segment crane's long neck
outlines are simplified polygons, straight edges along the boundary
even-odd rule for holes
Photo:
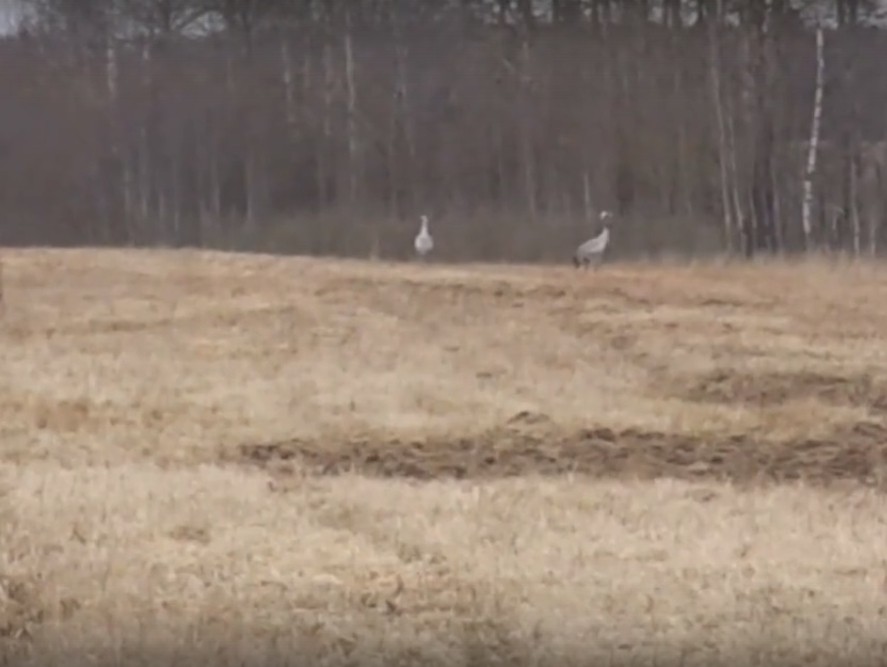
[[[424,236],[428,234],[428,220],[424,218],[421,222],[421,232]]]

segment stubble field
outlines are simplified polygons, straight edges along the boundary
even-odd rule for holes
[[[0,664],[111,664],[526,665],[665,664],[884,664],[887,646],[887,268],[819,262],[733,266],[607,265],[596,273],[544,267],[405,265],[185,251],[31,250],[3,253],[5,304],[0,330]]]

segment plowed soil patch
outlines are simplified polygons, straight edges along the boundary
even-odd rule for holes
[[[887,381],[867,375],[843,376],[811,372],[743,373],[732,370],[719,370],[692,381],[682,397],[697,402],[732,403],[743,403],[757,405],[770,405],[791,400],[814,398],[829,404],[868,407],[876,411],[887,411]]]
[[[774,443],[742,435],[718,439],[632,430],[616,432],[606,429],[580,431],[569,434],[503,426],[473,438],[416,441],[360,439],[340,442],[295,440],[240,445],[229,457],[238,462],[284,472],[289,462],[312,474],[327,475],[354,472],[374,477],[484,479],[511,477],[529,474],[549,476],[573,473],[599,478],[660,478],[729,480],[737,483],[774,482],[802,480],[819,485],[844,480],[879,486],[887,470],[887,428],[877,424],[861,424],[832,434],[829,438]]]

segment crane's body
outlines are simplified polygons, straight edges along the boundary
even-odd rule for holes
[[[609,224],[605,221],[613,215],[608,211],[604,211],[600,214],[600,218],[604,223],[603,230],[596,236],[581,244],[576,250],[573,257],[573,263],[576,268],[582,266],[587,269],[589,264],[594,263],[597,269],[609,244],[610,236]]]
[[[428,215],[421,215],[421,228],[415,239],[414,244],[415,249],[420,258],[424,258],[433,250],[434,246],[433,239],[428,230]]]

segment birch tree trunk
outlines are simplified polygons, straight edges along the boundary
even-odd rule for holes
[[[295,108],[294,75],[288,40],[288,36],[281,36],[280,48],[281,68],[281,73],[284,90],[285,118],[289,132],[292,135],[297,124],[297,120]]]
[[[200,232],[201,243],[209,242],[214,245],[221,240],[222,204],[219,159],[219,134],[217,114],[211,112],[205,117],[203,125],[202,148],[200,152],[201,174],[199,195],[200,199]]]
[[[775,40],[774,32],[773,7],[762,0],[757,0],[754,21],[751,27],[751,68],[749,80],[751,85],[751,101],[750,125],[753,129],[753,160],[751,164],[751,209],[754,213],[754,224],[752,228],[754,252],[767,251],[771,253],[778,251],[776,240],[776,225],[774,205],[774,146],[776,142],[775,113],[773,102],[775,60],[774,56]]]
[[[533,125],[531,117],[531,102],[532,75],[530,69],[531,62],[529,36],[525,33],[521,46],[521,60],[519,80],[521,104],[520,113],[520,125],[521,147],[526,203],[530,217],[535,220],[538,214],[538,204],[536,194],[537,171],[534,150],[533,133]]]
[[[738,231],[739,235],[740,248],[744,248],[747,244],[747,226],[744,219],[745,214],[740,193],[742,181],[739,166],[737,143],[736,119],[739,114],[735,101],[735,96],[724,90],[721,84],[723,119],[725,123],[725,140],[726,158],[728,169],[728,186],[732,203],[732,215],[734,238]],[[712,20],[717,26],[722,26],[724,14],[723,0],[717,0],[716,7],[716,15]],[[720,66],[718,71],[722,73],[723,61],[722,52],[719,47],[717,51]],[[720,36],[715,46],[720,47],[721,41]],[[724,82],[719,78],[720,83]]]
[[[360,181],[359,154],[359,140],[357,126],[357,95],[355,77],[355,66],[353,50],[352,21],[350,12],[346,12],[345,20],[344,49],[345,67],[345,76],[347,103],[347,127],[348,165],[348,186],[349,200],[352,204],[357,201]]]
[[[848,211],[850,219],[853,236],[853,240],[854,256],[859,257],[861,253],[862,242],[861,238],[862,234],[858,202],[858,156],[855,150],[850,157],[850,161],[848,178],[849,182]]]
[[[328,186],[329,182],[330,160],[332,137],[332,110],[334,90],[333,55],[331,46],[327,38],[324,38],[322,61],[323,70],[321,123],[322,127],[320,144],[317,148],[317,171],[318,193],[321,207],[331,202],[331,196]]]
[[[137,197],[139,209],[135,222],[135,236],[143,237],[150,218],[151,206],[151,165],[149,135],[149,127],[154,114],[153,65],[153,57],[151,43],[146,40],[141,51],[142,85],[146,95],[147,103],[146,116],[138,131],[137,164]],[[137,238],[132,240],[142,241],[144,238]]]
[[[139,139],[137,152],[138,158],[138,192],[139,212],[135,222],[135,226],[136,236],[143,234],[150,215],[150,166],[148,136],[146,127],[142,126],[139,131]]]
[[[744,202],[744,214],[740,218],[740,234],[744,255],[749,259],[753,257],[757,249],[756,231],[758,227],[757,212],[754,200],[754,173],[755,147],[753,143],[758,134],[758,120],[755,113],[756,70],[754,37],[751,33],[756,29],[752,26],[741,35],[739,50],[741,61],[741,87],[737,115],[743,122],[744,135],[743,172],[744,177],[741,187],[736,188],[740,191],[739,201]],[[732,147],[736,148],[736,137],[734,133]]]
[[[816,171],[823,99],[825,61],[824,56],[824,34],[821,25],[816,29],[816,84],[811,131],[803,188],[802,215],[802,227],[806,249],[810,251],[812,243],[811,237],[812,233],[811,214],[813,199],[813,181]]]
[[[244,229],[251,234],[257,230],[259,220],[258,191],[259,170],[256,143],[254,132],[250,131],[247,140],[246,153],[243,158],[243,174],[245,194]]]
[[[692,133],[688,125],[691,119],[686,114],[682,113],[681,102],[687,98],[685,76],[680,67],[676,67],[674,73],[674,90],[673,107],[678,126],[677,137],[676,165],[678,170],[679,198],[683,208],[683,212],[691,219],[695,219],[696,213],[692,190],[692,180],[694,176],[690,168],[694,161],[690,152],[688,138]],[[675,36],[680,38],[680,34]]]
[[[396,104],[392,116],[394,123],[392,139],[396,141],[399,137],[403,140],[405,147],[405,167],[400,161],[396,161],[395,169],[402,174],[406,183],[402,182],[398,172],[394,182],[395,192],[400,188],[407,192],[414,201],[416,196],[414,171],[416,162],[416,149],[412,118],[411,92],[408,84],[407,65],[409,54],[399,16],[396,17],[394,27],[395,71],[395,96]],[[393,202],[396,211],[400,212],[401,199],[398,195]]]
[[[885,213],[885,187],[887,180],[887,142],[883,141],[874,142],[862,142],[859,152],[859,179],[858,186],[861,190],[861,200],[865,213],[867,232],[868,253],[872,258],[878,254],[878,237]]]
[[[135,204],[137,196],[132,164],[132,152],[126,149],[123,133],[123,123],[119,101],[119,84],[120,78],[119,53],[113,35],[110,30],[106,36],[105,65],[105,78],[108,114],[110,118],[110,153],[120,170],[120,194],[123,211],[123,235],[125,244],[134,241],[135,231],[134,223],[138,215]],[[105,237],[112,237],[115,231],[111,229],[113,223],[109,219],[104,230]],[[107,197],[103,191],[101,195],[107,209]],[[98,183],[98,188],[104,188],[104,183]]]
[[[118,100],[118,90],[119,68],[117,47],[110,29],[106,36],[105,67],[105,73],[107,104],[107,112],[110,119],[110,153],[116,165],[125,165],[125,156],[121,146],[122,138],[120,112]],[[99,210],[103,212],[101,234],[105,240],[113,235],[110,209],[104,183],[100,176],[95,186],[99,200]],[[131,199],[128,189],[129,184],[125,178],[120,178],[121,199],[124,203],[124,229],[132,213],[129,207]]]

